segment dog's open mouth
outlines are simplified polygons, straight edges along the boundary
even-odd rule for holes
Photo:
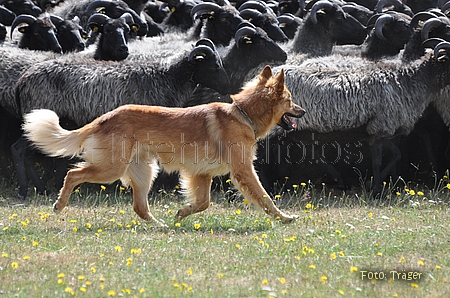
[[[297,126],[296,122],[290,117],[299,118],[304,115],[300,115],[300,116],[289,113],[285,113],[282,117],[280,123],[277,124],[282,127],[284,129],[289,131],[290,130],[294,130]]]

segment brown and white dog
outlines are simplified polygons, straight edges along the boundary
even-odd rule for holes
[[[141,218],[158,222],[150,212],[148,204],[148,194],[158,171],[158,165],[168,172],[179,170],[183,187],[190,202],[182,207],[175,216],[180,219],[208,208],[210,204],[210,190],[212,177],[230,173],[231,180],[245,198],[264,210],[268,214],[285,223],[291,222],[295,217],[284,213],[278,209],[261,185],[253,166],[257,145],[257,140],[264,137],[277,124],[286,129],[295,129],[295,124],[290,117],[302,117],[306,111],[291,101],[291,95],[284,83],[284,71],[273,77],[271,67],[266,66],[256,78],[245,85],[241,92],[232,96],[233,103],[213,103],[186,108],[170,108],[155,106],[133,105],[125,105],[103,115],[81,128],[71,131],[63,129],[59,124],[59,118],[53,111],[42,109],[33,111],[25,116],[23,128],[26,137],[45,153],[51,156],[68,157],[79,156],[85,161],[68,171],[58,199],[54,205],[54,210],[59,213],[67,204],[71,193],[76,186],[84,182],[99,183],[111,183],[120,179],[124,185],[129,185],[133,188],[134,210]]]

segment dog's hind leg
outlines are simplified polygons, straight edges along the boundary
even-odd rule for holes
[[[182,219],[192,214],[200,212],[205,210],[209,207],[210,203],[210,195],[212,179],[212,176],[207,174],[192,175],[186,174],[182,174],[182,185],[185,190],[190,202],[182,207],[177,213],[176,216],[177,219]]]
[[[125,174],[121,179],[125,184],[129,184],[133,190],[133,206],[134,210],[142,219],[152,221],[162,226],[166,226],[158,221],[150,212],[148,202],[148,194],[151,188],[154,179],[157,173],[157,169],[150,164],[141,161],[138,163],[134,163],[130,164]]]
[[[241,163],[241,167],[235,169],[230,173],[233,184],[238,188],[245,198],[252,202],[258,207],[262,208],[267,214],[273,216],[275,219],[280,220],[284,223],[289,223],[297,217],[286,214],[277,208],[270,197],[264,189],[261,184],[257,176],[253,166],[247,166]]]
[[[117,180],[121,177],[123,172],[125,171],[126,165],[123,164],[112,167],[113,166],[105,167],[91,164],[87,163],[79,164],[77,168],[69,170],[64,179],[64,183],[57,200],[53,206],[55,212],[59,213],[67,204],[71,194],[74,188],[78,185],[86,182],[95,183],[111,183]]]

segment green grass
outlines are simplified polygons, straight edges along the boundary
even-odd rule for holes
[[[239,198],[230,204],[222,191],[215,192],[212,206],[206,211],[176,223],[174,215],[183,202],[177,190],[157,193],[149,197],[152,213],[167,224],[169,228],[161,228],[139,219],[132,209],[130,192],[113,185],[104,190],[98,185],[87,185],[80,188],[73,194],[68,206],[57,216],[51,209],[56,195],[44,196],[33,195],[25,202],[15,199],[15,191],[3,186],[0,192],[0,296],[7,297],[123,297],[339,297],[343,296],[368,297],[448,297],[450,290],[450,220],[448,177],[443,177],[430,190],[411,184],[399,187],[400,183],[391,183],[390,194],[386,198],[374,200],[366,193],[356,191],[345,193],[307,184],[284,185],[276,201],[282,210],[299,215],[299,219],[292,224],[284,225],[247,205]],[[391,271],[416,273],[420,280],[392,280]],[[387,278],[378,280],[363,277],[382,271]]]

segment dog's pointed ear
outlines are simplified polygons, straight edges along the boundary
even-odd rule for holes
[[[285,86],[285,78],[284,69],[281,69],[280,73],[275,77],[277,84],[277,91],[282,92],[284,92]]]
[[[270,66],[268,65],[266,65],[259,75],[259,79],[260,83],[266,84],[265,83],[273,76],[272,74],[272,70]]]

